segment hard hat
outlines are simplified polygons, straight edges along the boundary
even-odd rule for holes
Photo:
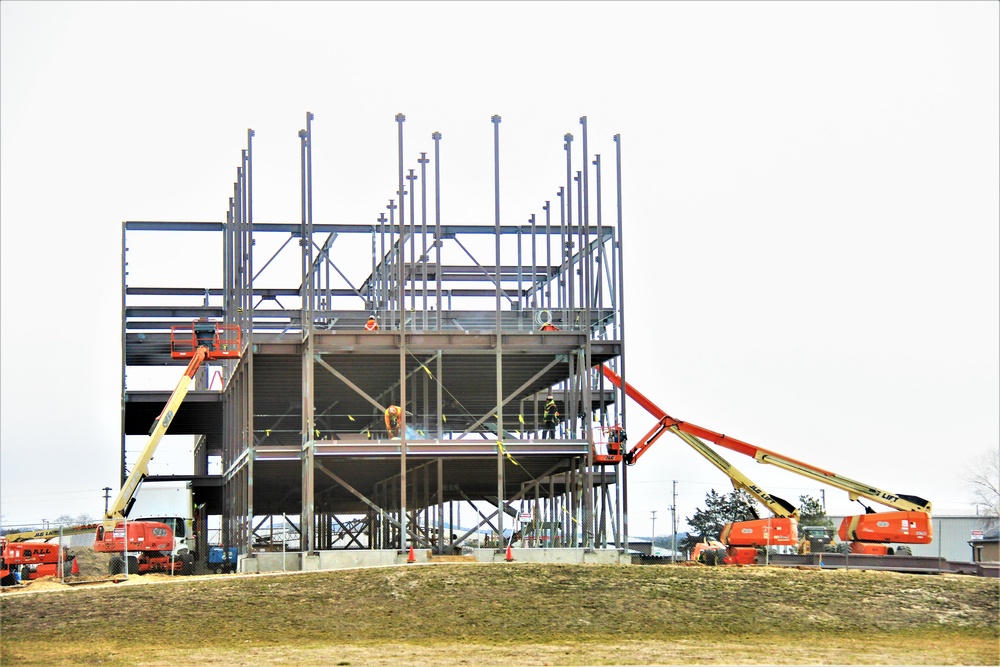
[[[375,318],[375,316],[373,315],[371,315],[367,318],[370,320],[374,320]]]
[[[546,398],[549,399],[553,399],[553,395],[552,394],[548,394]]]

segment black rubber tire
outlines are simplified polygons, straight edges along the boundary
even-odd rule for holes
[[[128,556],[128,574],[139,574],[139,564],[137,556]]]
[[[908,546],[899,546],[895,551],[895,555],[908,556],[912,556],[912,549]]]
[[[837,545],[837,552],[843,554],[847,555],[851,554],[851,547],[850,543],[846,542],[839,542]]]
[[[14,574],[13,571],[9,571],[8,574],[0,578],[0,587],[4,587],[15,586],[17,583],[17,579]]]
[[[194,574],[194,558],[192,554],[188,553],[180,554],[181,566],[180,574],[184,576],[189,576]]]
[[[109,561],[108,570],[109,574],[113,575],[124,573],[123,560],[121,556],[112,556]]]

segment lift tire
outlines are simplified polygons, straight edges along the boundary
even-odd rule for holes
[[[839,542],[837,545],[837,552],[846,555],[848,555],[852,553],[851,547],[850,543],[846,542]]]
[[[0,580],[0,587],[4,587],[15,586],[17,583],[17,579],[12,570],[7,573],[9,574],[4,575]]]
[[[138,558],[134,556],[128,556],[128,574],[139,574],[139,565]]]
[[[895,549],[895,554],[903,556],[912,556],[912,550],[909,546],[900,546]]]
[[[109,561],[108,570],[109,574],[113,575],[124,573],[123,560],[121,556],[112,556]]]
[[[194,575],[194,556],[189,553],[180,554],[181,566],[180,574],[186,576]]]

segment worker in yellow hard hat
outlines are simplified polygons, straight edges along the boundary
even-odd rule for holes
[[[543,416],[544,426],[542,434],[543,439],[554,439],[556,426],[559,415],[553,395],[549,393],[546,398],[546,401],[543,408]]]

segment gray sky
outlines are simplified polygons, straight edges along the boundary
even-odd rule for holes
[[[255,220],[298,219],[298,132],[307,110],[314,113],[315,220],[370,222],[395,190],[395,113],[407,114],[408,160],[432,148],[431,131],[443,134],[446,222],[493,224],[491,115],[500,113],[504,222],[525,222],[564,180],[563,133],[579,134],[579,116],[587,115],[591,148],[612,161],[614,133],[622,134],[628,380],[672,415],[892,491],[929,497],[939,515],[974,511],[965,471],[975,457],[1000,446],[1000,193],[999,5],[995,2],[909,3],[513,3],[42,3],[0,2],[0,148],[2,152],[0,372],[0,513],[6,526],[103,510],[103,486],[118,487],[121,221],[223,219],[247,128],[255,128]],[[692,515],[710,488],[728,492],[728,480],[676,439],[665,437],[630,470],[630,532],[647,534],[653,509],[664,533],[675,479],[679,520]],[[790,500],[821,493],[817,484],[733,454],[729,460],[769,491]],[[198,285],[197,250],[179,249],[156,265]],[[843,492],[825,489],[830,513],[855,513]],[[629,434],[636,440],[653,422],[631,406]],[[606,197],[605,220],[614,219],[613,197]]]

